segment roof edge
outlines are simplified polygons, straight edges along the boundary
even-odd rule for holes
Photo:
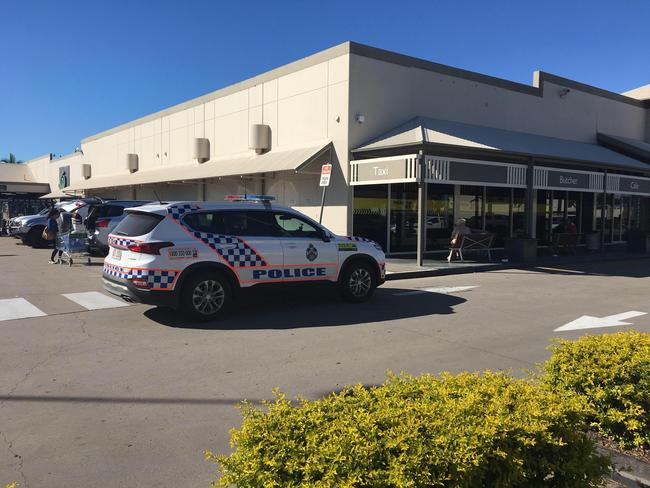
[[[210,101],[221,98],[228,95],[280,77],[350,53],[351,41],[347,41],[297,60],[280,66],[253,77],[242,80],[233,84],[155,112],[84,138],[80,143],[84,144],[160,117]]]

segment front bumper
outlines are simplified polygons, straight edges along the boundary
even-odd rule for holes
[[[112,294],[117,296],[128,302],[133,302],[165,307],[178,308],[179,304],[178,294],[173,290],[167,291],[149,290],[137,288],[129,280],[110,276],[105,273],[103,275],[103,282],[105,290]]]

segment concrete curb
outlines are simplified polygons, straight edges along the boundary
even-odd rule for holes
[[[597,449],[599,453],[608,456],[614,464],[614,469],[609,476],[612,480],[631,488],[650,488],[650,465],[631,456],[600,446]]]
[[[499,264],[480,265],[469,267],[447,268],[412,270],[397,272],[393,272],[386,275],[387,281],[439,276],[444,276],[502,270],[507,269],[530,269],[542,266],[556,266],[591,263],[598,262],[625,261],[643,259],[650,259],[650,255],[610,256],[611,257],[599,255],[592,258],[586,258],[571,260],[556,261],[550,260],[544,260],[527,263],[523,262],[517,263],[516,262]]]

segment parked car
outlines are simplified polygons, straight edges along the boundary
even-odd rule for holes
[[[374,290],[385,281],[385,256],[380,245],[365,238],[338,236],[308,217],[290,208],[271,204],[272,197],[262,195],[230,196],[231,202],[190,202],[154,203],[127,211],[127,215],[109,238],[110,253],[104,260],[103,278],[105,290],[130,302],[138,302],[181,309],[190,318],[204,320],[217,319],[233,302],[233,295],[241,288],[262,285],[328,283],[338,287],[344,299],[351,302],[360,302],[370,299]]]
[[[124,212],[125,208],[138,207],[150,203],[149,201],[129,200],[113,200],[103,203],[92,204],[84,223],[89,236],[90,251],[99,254],[106,255],[109,249],[108,242],[108,236],[117,225],[123,220],[126,215]]]
[[[32,216],[23,217],[19,222],[10,232],[14,235],[21,238],[25,244],[35,247],[45,247],[48,243],[41,236],[47,222],[47,213],[48,209]],[[87,216],[90,203],[96,203],[103,202],[102,199],[95,197],[80,199],[70,200],[57,203],[54,207],[64,212],[70,212],[77,210],[83,219]]]

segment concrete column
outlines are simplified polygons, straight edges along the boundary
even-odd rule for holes
[[[417,266],[423,266],[424,254],[426,247],[426,225],[427,203],[427,184],[425,181],[426,168],[425,167],[425,158],[423,153],[421,150],[418,155],[418,169],[417,173],[418,177],[418,217],[417,240]]]

